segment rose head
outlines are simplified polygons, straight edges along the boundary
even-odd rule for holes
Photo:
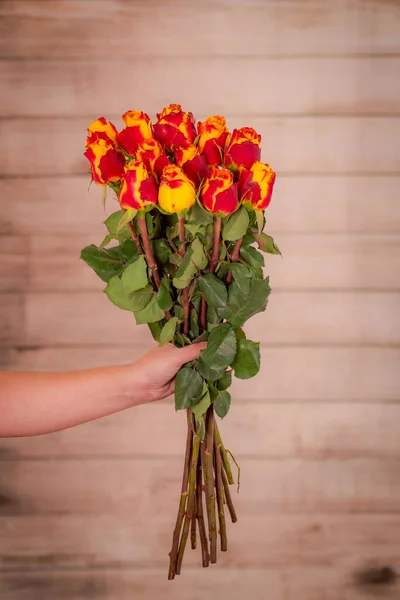
[[[227,167],[240,168],[238,167],[242,166],[249,170],[255,162],[260,160],[261,154],[261,150],[260,146],[261,140],[261,136],[253,129],[248,127],[244,127],[240,129],[234,129],[230,137],[228,137],[225,150],[224,162]]]
[[[120,146],[126,150],[129,154],[134,155],[139,144],[140,144],[147,139],[153,137],[153,134],[151,125],[151,121],[148,115],[141,111],[133,110],[131,111],[127,111],[122,117],[126,127],[117,134],[117,141]]]
[[[111,122],[107,121],[104,117],[100,117],[89,125],[87,132],[86,148],[88,148],[91,144],[99,139],[110,141],[115,145],[116,144],[117,130],[115,126]]]
[[[214,166],[210,172],[201,189],[201,199],[202,203],[206,209],[214,214],[223,215],[228,215],[236,211],[239,205],[237,184],[233,180],[233,174],[227,169],[220,169]]]
[[[125,172],[121,183],[121,187],[119,195],[119,201],[122,208],[128,209],[145,210],[154,206],[157,202],[157,187],[153,175],[149,173],[144,163],[139,161],[131,161],[125,168]]]
[[[165,147],[170,148],[192,144],[196,137],[196,132],[194,124],[194,119],[192,113],[183,112],[181,105],[176,104],[172,104],[167,107],[159,114],[157,114],[158,120],[154,127],[154,134],[157,140]]]
[[[269,165],[257,161],[253,165],[250,170],[245,169],[241,169],[238,183],[239,187],[239,195],[242,202],[256,210],[264,210],[270,205],[271,198],[276,175]]]
[[[115,148],[110,139],[99,139],[96,140],[88,146],[84,154],[91,164],[91,172],[93,181],[97,184],[104,185],[111,182],[115,182],[120,180],[124,172],[125,158],[122,152]]]
[[[228,134],[224,117],[216,115],[210,117],[203,122],[198,122],[198,132],[199,136],[198,145],[199,150],[204,156],[208,164],[213,166],[217,166],[221,165],[222,161],[223,152]]]
[[[192,181],[196,188],[200,185],[201,181],[207,177],[209,173],[208,166],[204,156],[201,155],[196,145],[189,145],[191,146],[177,148],[174,153],[176,164],[182,168],[187,177]]]
[[[161,209],[167,213],[179,213],[191,207],[196,202],[196,194],[194,186],[190,180],[179,166],[172,164],[164,168],[160,184],[158,199]]]
[[[138,147],[136,153],[136,159],[143,162],[146,166],[148,170],[154,174],[159,178],[162,174],[163,168],[169,164],[168,156],[166,156],[163,148],[159,142],[152,138],[150,138],[143,141]]]

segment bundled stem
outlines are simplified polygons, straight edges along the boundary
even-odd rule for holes
[[[213,225],[213,241],[211,258],[210,265],[210,273],[215,273],[216,268],[219,260],[219,244],[220,240],[222,219],[219,217],[215,217]],[[203,331],[207,331],[207,304],[206,300],[204,296],[202,296],[200,311],[200,327]]]
[[[135,245],[139,253],[139,254],[143,255],[144,253],[140,243],[139,237],[137,235],[134,229],[132,222],[128,222],[127,226],[130,232],[131,238]]]
[[[210,559],[208,547],[208,539],[206,533],[204,518],[203,513],[203,505],[202,492],[204,491],[203,482],[203,470],[202,463],[201,459],[198,463],[197,479],[196,500],[196,514],[198,522],[200,541],[201,541],[202,555],[202,561],[203,567],[208,567]],[[204,442],[201,442],[201,448],[205,447],[204,446]],[[200,453],[202,453],[202,449]]]
[[[236,241],[231,257],[231,261],[234,263],[238,261],[240,254],[240,249],[242,244],[243,238],[240,238],[240,239]],[[226,283],[229,285],[232,281],[233,275],[232,271],[229,271],[227,276]]]
[[[218,442],[218,447],[221,454],[222,459],[224,468],[226,472],[227,478],[230,485],[234,484],[234,481],[229,461],[228,457],[227,452],[222,442],[221,436],[218,427],[216,423],[216,434]]]
[[[185,335],[189,335],[189,290],[187,287],[183,289],[184,307],[184,316],[183,331]],[[185,218],[180,216],[178,221],[179,233],[179,239],[181,243],[180,250],[180,256],[183,261],[186,249],[185,246]]]
[[[223,492],[222,471],[222,466],[221,455],[219,450],[217,438],[214,430],[214,437],[215,473],[216,483],[217,503],[218,509],[219,527],[221,542],[221,551],[227,551],[227,537],[226,524],[224,510]]]
[[[213,442],[214,434],[214,416],[213,407],[211,404],[207,414],[206,439],[204,456],[205,464],[205,477],[206,493],[208,516],[210,547],[210,553],[211,563],[216,563],[217,557],[217,547],[216,543],[217,537],[216,516],[215,505],[215,485],[213,467],[213,450],[214,446]]]

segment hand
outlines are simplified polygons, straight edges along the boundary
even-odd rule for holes
[[[171,345],[167,345],[162,347],[155,347],[134,363],[135,371],[135,378],[132,385],[140,389],[143,396],[142,403],[152,402],[163,399],[173,393],[175,385],[175,377],[180,368],[186,363],[198,358],[201,350],[207,346],[206,342],[192,344],[179,349]]]

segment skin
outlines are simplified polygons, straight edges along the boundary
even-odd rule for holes
[[[53,373],[11,372],[0,372],[0,437],[13,437],[38,435],[57,431],[75,426],[125,409],[163,399],[173,393],[176,373],[182,365],[198,357],[205,344],[201,343],[178,349],[172,346],[156,347],[132,364],[78,371]]]

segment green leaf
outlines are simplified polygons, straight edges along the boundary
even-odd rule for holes
[[[119,210],[110,215],[104,222],[110,234],[116,235],[118,226],[123,216],[123,211]],[[120,236],[127,238],[131,236],[128,228],[129,227],[125,226],[118,232]]]
[[[272,236],[270,236],[264,233],[259,233],[259,235],[254,238],[258,244],[259,249],[260,249],[264,252],[277,255],[282,255],[279,249]]]
[[[148,323],[148,326],[152,335],[153,339],[157,342],[159,342],[162,328],[159,322],[155,322],[153,323]]]
[[[173,304],[173,300],[169,291],[166,286],[164,282],[162,282],[160,286],[159,290],[157,294],[157,300],[159,305],[161,309],[165,311],[169,311],[172,308]]]
[[[108,283],[104,291],[108,297],[111,302],[115,305],[124,310],[132,310],[132,302],[129,296],[124,294],[122,287],[122,282],[118,276],[114,276]]]
[[[243,340],[247,339],[244,331],[242,328],[238,328],[234,330],[236,331],[235,332],[236,338],[239,342],[239,340]]]
[[[232,315],[229,320],[232,325],[236,328],[241,327],[247,319],[256,314],[262,312],[266,309],[268,297],[270,293],[269,278],[263,280],[257,279],[252,279],[250,285],[250,290],[248,294],[243,294],[236,282],[232,283],[229,288],[228,300],[228,304],[232,311]]]
[[[172,251],[168,243],[163,239],[154,239],[153,242],[154,253],[157,261],[160,265],[165,265],[169,260]]]
[[[243,237],[246,233],[247,229],[249,225],[249,216],[247,211],[244,207],[240,207],[236,212],[231,215],[224,227],[223,232],[223,239],[229,241],[235,241]]]
[[[236,338],[234,330],[227,322],[214,328],[211,332],[208,339],[207,348],[201,351],[198,363],[198,370],[205,380],[214,381],[222,377],[226,369],[234,359],[236,352]]]
[[[228,412],[230,408],[231,402],[231,396],[229,392],[225,390],[219,390],[214,388],[215,392],[212,395],[213,399],[213,403],[214,409],[216,413],[221,419],[225,417]]]
[[[208,263],[208,259],[204,251],[204,247],[200,240],[196,238],[193,241],[190,246],[193,251],[193,254],[191,260],[195,267],[195,271],[205,269]]]
[[[127,209],[121,218],[117,226],[117,228],[116,233],[120,233],[127,224],[127,223],[131,222],[136,215],[137,214],[137,210],[131,209]]]
[[[182,410],[190,407],[194,399],[198,398],[201,394],[203,389],[203,380],[199,373],[194,369],[184,366],[178,372],[176,376],[175,387],[175,410]]]
[[[240,263],[234,263],[230,265],[231,272],[232,270],[233,277],[236,283],[240,289],[244,294],[248,294],[250,287],[250,281],[252,277],[252,272],[247,266]]]
[[[127,239],[123,242],[121,242],[121,246],[120,247],[122,254],[123,259],[127,262],[138,255],[138,251],[136,246],[132,240],[131,239]]]
[[[191,208],[188,213],[187,220],[190,223],[194,223],[207,224],[213,222],[213,214],[206,210],[199,204],[195,203]]]
[[[203,420],[203,416],[207,411],[211,403],[211,399],[209,390],[207,385],[204,381],[203,386],[201,399],[192,406],[192,411],[195,417],[196,423],[199,428]]]
[[[230,387],[230,386],[232,382],[232,372],[230,371],[226,371],[222,377],[216,382],[217,388],[220,390],[224,390]]]
[[[260,368],[260,358],[259,343],[249,340],[239,340],[237,348],[237,353],[231,367],[234,369],[236,377],[242,379],[248,379],[256,375]]]
[[[228,295],[227,289],[225,284],[213,274],[209,273],[200,277],[198,280],[199,290],[205,297],[209,306],[215,308],[221,308],[226,307],[227,303]]]
[[[200,232],[203,234],[205,234],[206,229],[204,225],[200,223],[185,223],[185,229],[194,237]]]
[[[88,264],[103,281],[108,282],[115,276],[120,273],[123,267],[123,263],[121,257],[120,248],[118,247],[108,249],[100,248],[92,244],[82,249],[80,257],[87,264]]]
[[[203,246],[199,239],[195,238],[191,244],[186,250],[184,259],[181,261],[173,279],[173,284],[176,288],[181,289],[188,287],[192,279],[198,270],[202,270],[207,266],[208,262]]]
[[[143,256],[139,256],[136,260],[125,268],[122,274],[121,280],[124,293],[130,293],[144,288],[148,284],[147,269],[147,265],[145,260]]]
[[[183,307],[177,304],[175,304],[174,309],[174,314],[179,320],[183,322],[184,318],[184,314]]]
[[[259,210],[255,210],[256,220],[258,229],[258,233],[261,234],[265,224],[265,219],[263,211]]]
[[[135,292],[129,294],[129,299],[130,297],[132,303],[131,310],[134,311],[139,311],[147,306],[154,295],[153,287],[149,284],[144,288]]]
[[[156,296],[154,294],[150,301],[143,309],[138,311],[134,311],[135,320],[137,325],[141,324],[150,323],[162,320],[165,317],[164,312],[158,305]]]
[[[249,265],[256,268],[264,266],[264,259],[263,255],[254,248],[250,246],[242,246],[240,250],[240,255],[243,260]]]
[[[121,235],[111,234],[107,234],[101,243],[99,247],[102,248],[106,247],[111,241],[116,240],[121,241],[127,238]]]
[[[199,333],[199,327],[198,323],[199,317],[197,311],[193,308],[190,312],[190,335],[192,339],[194,339],[198,337]]]
[[[172,317],[171,319],[167,321],[162,330],[160,336],[159,342],[162,347],[164,345],[171,341],[174,337],[178,320],[176,317]]]

